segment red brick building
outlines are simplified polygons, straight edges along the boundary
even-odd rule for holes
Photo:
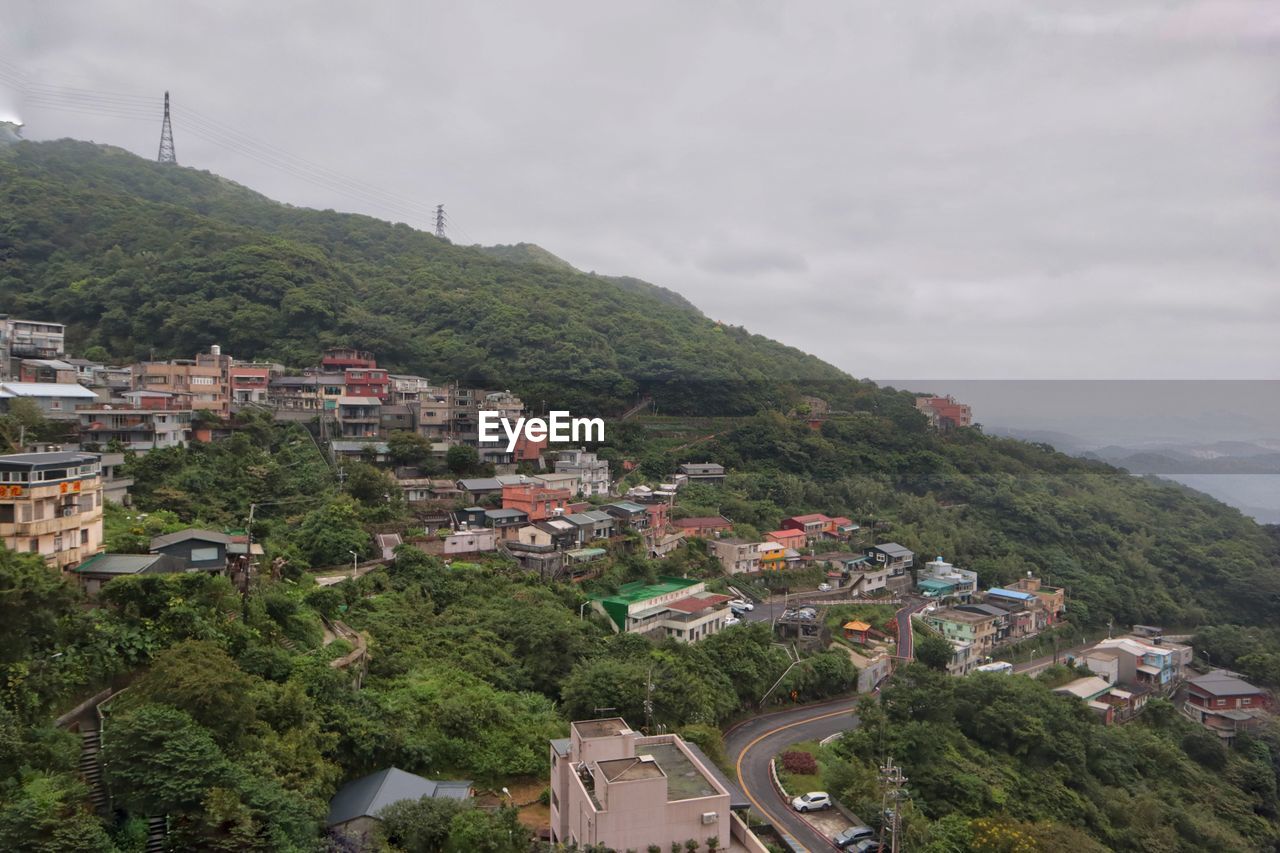
[[[921,397],[916,399],[916,408],[928,417],[932,426],[938,429],[944,430],[972,426],[972,420],[971,409],[969,405],[957,402],[954,398],[949,396],[937,396]]]

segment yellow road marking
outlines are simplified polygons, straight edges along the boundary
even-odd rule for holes
[[[735,768],[742,789],[754,806],[780,830],[784,828],[774,815],[769,812],[753,795],[746,782],[742,772],[743,760],[751,749],[764,739],[785,730],[829,718],[852,713],[853,709],[849,708],[840,711],[830,712],[783,725],[768,731],[749,742],[740,753]]]

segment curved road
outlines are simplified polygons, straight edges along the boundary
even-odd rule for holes
[[[822,738],[857,726],[857,718],[851,713],[862,697],[855,697],[799,707],[755,717],[738,724],[726,732],[726,752],[735,758],[736,780],[758,813],[780,830],[786,833],[810,851],[829,851],[835,849],[827,837],[813,828],[802,816],[794,812],[773,786],[769,770],[770,760],[787,745],[800,741]]]
[[[725,734],[726,752],[734,759],[736,780],[757,811],[780,831],[789,835],[802,846],[815,853],[836,849],[830,840],[794,811],[773,785],[769,762],[787,745],[801,741],[823,738],[855,727],[858,721],[852,712],[862,697],[858,696],[783,710],[748,719],[730,728]],[[926,600],[904,604],[896,614],[899,640],[898,658],[913,660],[914,644],[911,617],[929,604]]]

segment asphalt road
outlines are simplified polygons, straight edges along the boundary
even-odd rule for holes
[[[735,763],[736,780],[756,810],[779,830],[786,833],[810,851],[830,851],[836,849],[827,837],[815,829],[789,806],[772,784],[769,769],[770,760],[787,745],[801,741],[822,738],[857,726],[857,719],[851,714],[861,697],[855,697],[793,708],[749,719],[731,728],[726,735],[726,751]]]

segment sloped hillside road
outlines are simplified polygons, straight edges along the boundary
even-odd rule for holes
[[[788,744],[821,738],[856,727],[858,720],[852,713],[862,697],[854,697],[798,707],[752,718],[733,726],[726,734],[726,752],[734,763],[734,778],[760,815],[811,852],[835,850],[830,841],[790,807],[773,784],[770,772],[770,760]]]

